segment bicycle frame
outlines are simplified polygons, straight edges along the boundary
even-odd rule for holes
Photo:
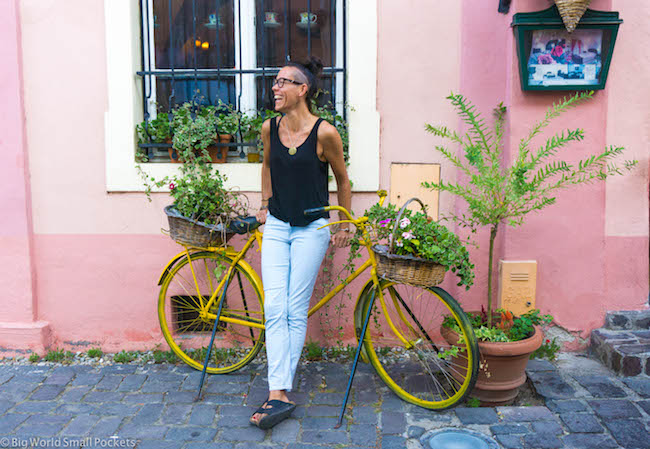
[[[368,259],[344,280],[327,293],[323,298],[308,311],[308,317],[310,317],[327,303],[350,283],[363,273],[370,267],[373,287],[378,293],[378,298],[389,326],[397,337],[409,348],[413,346],[412,342],[405,339],[392,321],[388,313],[376,269],[377,264],[375,255],[371,248],[372,242],[366,227],[367,217],[361,217],[355,220],[344,207],[336,206],[328,206],[322,209],[328,211],[339,211],[345,214],[349,219],[330,223],[327,226],[343,222],[349,222],[362,229],[362,239],[360,244],[365,247],[368,253]],[[257,228],[250,236],[240,251],[235,251],[233,247],[213,247],[201,248],[183,245],[185,249],[171,260],[161,275],[161,281],[172,265],[182,257],[187,257],[197,291],[199,291],[198,283],[194,267],[191,261],[191,252],[198,251],[207,251],[222,254],[232,259],[225,274],[208,299],[198,294],[201,302],[202,318],[216,319],[216,314],[209,312],[219,297],[219,293],[226,283],[232,276],[236,267],[256,241],[258,242],[258,250],[261,250],[262,234]],[[243,320],[221,315],[219,321],[258,328],[264,330],[264,324],[253,321]],[[386,196],[381,194],[379,204],[382,205]],[[391,294],[393,302],[397,304],[398,298]],[[402,321],[407,322],[406,318],[401,316]]]

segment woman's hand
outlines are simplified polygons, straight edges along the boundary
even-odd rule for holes
[[[331,243],[338,248],[342,248],[350,245],[350,240],[352,236],[348,230],[340,230],[331,236]]]
[[[267,208],[261,209],[255,214],[257,221],[263,224],[266,222],[267,212],[268,214],[268,209]]]

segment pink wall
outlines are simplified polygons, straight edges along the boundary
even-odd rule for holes
[[[158,231],[167,225],[160,209],[170,201],[166,195],[155,195],[151,204],[140,193],[106,194],[104,116],[107,98],[103,0],[66,0],[44,10],[41,0],[14,0],[0,3],[0,58],[10,70],[1,72],[0,147],[13,163],[0,166],[2,205],[9,205],[9,221],[0,225],[0,269],[11,274],[0,279],[10,305],[0,310],[0,355],[27,349],[41,350],[48,344],[79,351],[98,344],[107,351],[150,348],[162,341],[156,315],[157,280],[162,267],[178,248]],[[426,0],[378,1],[377,103],[381,118],[380,153],[380,188],[389,189],[391,162],[441,162],[443,179],[450,181],[457,175],[432,148],[440,142],[422,130],[425,122],[459,126],[458,119],[444,97],[451,91],[465,93],[487,116],[500,100],[508,106],[506,157],[530,125],[559,95],[521,93],[510,23],[514,12],[547,8],[547,0],[514,0],[510,15],[497,14],[497,1],[433,2]],[[584,338],[603,322],[605,311],[646,308],[648,288],[647,168],[621,182],[595,185],[561,194],[557,203],[542,214],[534,215],[521,228],[502,228],[497,243],[498,257],[510,260],[534,259],[539,262],[537,305],[546,313],[554,313],[558,324]],[[569,114],[550,130],[579,126],[586,129],[587,140],[564,151],[571,161],[611,143],[625,142],[648,167],[648,105],[635,103],[638,135],[619,118],[636,90],[644,88],[645,76],[625,77],[610,73],[609,87],[578,113]],[[621,27],[612,73],[634,63],[638,74],[650,72],[650,61],[639,57],[646,40],[637,38],[649,12],[648,6],[621,0],[593,0],[593,9],[619,9],[626,23]],[[468,293],[456,288],[451,275],[444,285],[469,310],[484,302],[486,284],[487,234],[481,233],[472,256],[477,266],[477,283]],[[353,209],[359,214],[376,200],[374,194],[354,194]],[[441,213],[462,209],[463,205],[445,194],[440,200]],[[311,338],[324,341],[331,330],[322,330],[317,317],[309,329]],[[622,199],[641,188],[645,202]],[[341,266],[346,252],[338,250],[332,265]],[[364,280],[359,280],[349,287],[353,300]],[[52,67],[74,67],[73,75],[48,69]],[[345,339],[351,343],[352,327],[348,320]],[[259,265],[259,254],[250,255],[254,267]],[[637,29],[628,26],[628,18],[639,21]],[[352,313],[351,302],[343,313]],[[644,217],[635,218],[645,206]],[[642,233],[638,223],[646,223]]]
[[[11,0],[0,3],[0,59],[4,67],[0,74],[0,127],[0,152],[6,160],[0,166],[0,202],[3,206],[3,218],[0,228],[0,289],[3,293],[3,306],[0,310],[0,352],[5,348],[13,348],[41,350],[48,342],[48,328],[47,323],[37,321],[38,314],[34,264],[31,197],[25,128],[25,112],[23,108],[23,83],[21,44],[21,34],[17,1]]]

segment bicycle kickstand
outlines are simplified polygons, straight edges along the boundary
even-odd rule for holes
[[[352,384],[353,380],[356,370],[363,343],[374,301],[376,289],[373,289],[368,309],[363,326],[360,334],[359,343],[354,360],[343,403],[341,409],[338,422],[334,428],[337,429],[342,425],[342,423]]]
[[[210,358],[211,352],[215,337],[217,328],[218,326],[223,304],[225,300],[225,295],[227,290],[228,284],[228,279],[226,279],[217,314],[213,328],[210,342],[205,359],[201,376],[199,388],[196,396],[193,402],[197,402],[201,400],[201,393],[204,382],[207,369],[208,362]]]

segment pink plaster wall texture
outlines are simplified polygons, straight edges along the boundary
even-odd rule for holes
[[[167,225],[161,210],[170,197],[157,193],[149,204],[141,193],[110,194],[106,192],[104,116],[107,98],[106,61],[103,2],[99,0],[21,0],[21,33],[15,25],[1,26],[0,58],[17,63],[24,73],[24,100],[10,97],[21,91],[20,68],[6,86],[9,100],[0,104],[1,123],[9,132],[0,134],[3,155],[7,147],[15,164],[2,164],[0,171],[9,188],[0,190],[0,198],[12,204],[11,220],[0,227],[0,237],[15,239],[3,246],[13,253],[10,257],[0,256],[0,264],[18,275],[3,280],[26,319],[51,323],[53,343],[73,350],[96,344],[106,350],[147,349],[162,341],[156,313],[158,276],[164,265],[180,248],[158,232]],[[443,142],[424,132],[425,122],[459,127],[458,118],[444,97],[452,91],[466,94],[488,118],[495,104],[503,100],[508,108],[504,155],[511,159],[519,139],[559,95],[520,92],[515,45],[510,24],[513,13],[547,8],[547,0],[515,0],[510,15],[498,15],[496,2],[469,0],[449,2],[406,0],[402,2],[378,1],[377,103],[381,118],[380,153],[380,188],[390,189],[390,167],[392,162],[441,163],[443,180],[456,180],[456,172],[432,148]],[[539,260],[538,306],[546,313],[554,313],[559,324],[583,337],[601,324],[606,310],[646,308],[648,281],[648,237],[626,229],[624,219],[616,220],[616,234],[605,232],[612,213],[630,217],[636,212],[620,200],[607,209],[608,188],[602,184],[560,193],[557,204],[533,216],[520,228],[502,228],[496,245],[498,258]],[[586,129],[587,139],[563,152],[572,161],[631,133],[620,124],[608,129],[612,110],[623,111],[632,94],[614,95],[633,81],[641,84],[645,78],[611,77],[610,85],[577,113],[570,112],[548,131],[580,126]],[[457,288],[452,274],[442,285],[468,309],[482,305],[486,294],[487,232],[483,229],[476,238],[480,248],[470,251],[477,268],[476,285],[468,292]],[[352,308],[365,277],[348,286],[350,295],[335,299],[346,303],[343,343],[353,343]],[[594,0],[591,7],[606,10],[619,5],[628,15],[645,13],[647,8],[622,1]],[[332,335],[317,315],[310,321],[309,338],[325,342]],[[353,210],[358,214],[377,200],[373,193],[354,194]],[[625,59],[646,44],[631,30],[625,38]],[[462,210],[463,203],[444,194],[439,200],[442,214]],[[0,21],[15,13],[13,1],[0,4]],[[629,141],[633,146],[647,143],[647,126]],[[337,250],[332,263],[333,268],[343,266],[347,251]],[[73,76],[49,69],[62,66],[75,68]],[[249,262],[259,268],[259,253],[251,252]],[[650,63],[635,61],[642,73],[648,73]],[[647,184],[647,170],[634,182]],[[638,112],[648,114],[647,105],[636,104]],[[613,198],[625,197],[626,184]],[[259,201],[259,194],[250,193],[252,205]],[[38,309],[27,305],[38,299]],[[624,69],[616,63],[611,72]],[[26,127],[26,136],[16,131]]]
[[[0,104],[0,152],[6,160],[0,166],[0,203],[3,209],[0,225],[0,289],[3,307],[0,311],[0,353],[13,353],[17,350],[33,349],[42,351],[48,336],[47,323],[37,322],[37,297],[34,290],[35,274],[33,264],[31,198],[25,127],[25,112],[23,106],[23,82],[20,27],[18,1],[10,0],[0,3],[0,59],[4,67],[0,74],[0,96],[3,100]]]

